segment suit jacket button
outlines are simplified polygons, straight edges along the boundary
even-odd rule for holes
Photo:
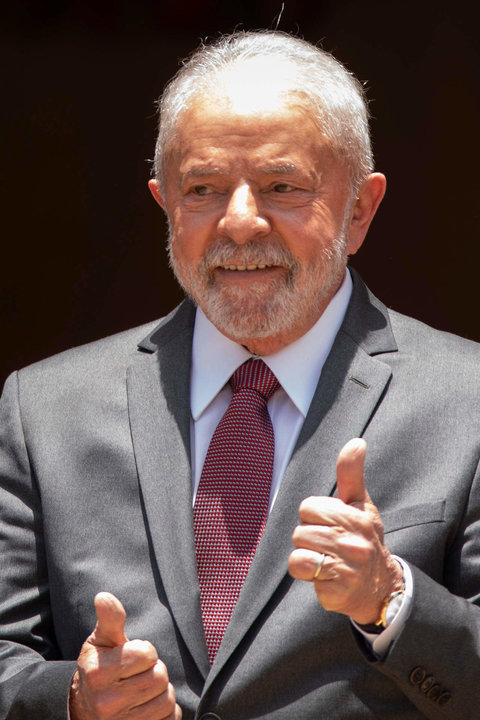
[[[418,666],[411,671],[409,678],[411,685],[418,685],[423,682],[426,676],[426,672],[424,668],[420,666]]]
[[[447,692],[443,692],[438,698],[436,702],[440,706],[444,706],[448,704],[451,701],[452,697],[451,693]]]
[[[443,687],[439,684],[435,684],[426,692],[426,696],[433,701],[438,701],[439,697],[442,695],[443,691]]]
[[[426,693],[434,686],[436,682],[436,678],[432,675],[427,675],[424,679],[420,686],[420,690],[425,693]]]
[[[202,715],[199,720],[223,720],[218,715],[214,713],[209,712]]]

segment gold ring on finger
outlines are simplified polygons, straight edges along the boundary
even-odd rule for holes
[[[312,580],[318,580],[321,571],[326,557],[324,553],[320,553],[320,559],[317,564],[316,570],[315,571]]]

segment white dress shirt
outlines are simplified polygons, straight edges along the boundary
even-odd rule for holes
[[[271,491],[270,508],[274,502],[283,476],[310,405],[324,364],[344,317],[352,291],[352,279],[347,271],[341,286],[316,324],[303,336],[278,352],[262,358],[276,376],[281,386],[269,400],[268,407],[274,431],[275,441],[274,464]],[[228,381],[235,370],[252,356],[244,347],[230,340],[221,334],[198,307],[196,316],[193,340],[191,382],[191,409],[192,417],[191,432],[193,492],[194,500],[209,443],[217,425],[229,405],[232,393]]]
[[[276,353],[261,357],[277,378],[281,386],[269,400],[268,407],[272,422],[275,440],[274,461],[270,500],[270,509],[275,501],[282,479],[309,408],[325,362],[345,315],[352,292],[352,279],[347,269],[341,286],[315,325],[303,336]],[[208,446],[217,425],[228,407],[232,394],[228,381],[236,369],[253,355],[246,348],[225,337],[208,319],[201,309],[197,307],[193,339],[191,381],[191,446],[192,468],[192,497],[194,502]],[[403,566],[406,592],[391,623],[385,631],[378,635],[370,635],[358,628],[370,643],[375,653],[380,655],[384,654],[403,626],[407,615],[412,593],[411,573],[406,563],[398,559]]]

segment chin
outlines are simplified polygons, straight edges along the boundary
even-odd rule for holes
[[[308,325],[312,325],[321,314],[325,305],[323,293],[315,298],[299,296],[293,289],[284,289],[272,293],[271,288],[267,293],[264,288],[260,292],[244,291],[230,288],[227,290],[211,291],[193,298],[217,329],[232,340],[241,344],[247,344],[253,340],[262,340],[300,334],[299,328]]]
[[[267,282],[251,285],[248,289],[232,286],[221,286],[214,282],[207,275],[203,276],[180,264],[173,257],[172,267],[179,283],[220,332],[236,342],[244,345],[247,341],[280,338],[297,338],[309,330],[321,315],[340,285],[345,271],[346,254],[338,252],[331,260],[327,267],[320,268],[312,264],[306,270],[300,278],[296,272],[284,277],[276,277]]]

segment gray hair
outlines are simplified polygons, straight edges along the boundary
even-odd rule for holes
[[[176,128],[181,115],[190,107],[194,99],[214,93],[226,71],[255,58],[265,58],[271,61],[276,58],[289,68],[282,93],[300,96],[312,110],[313,115],[322,132],[334,151],[344,158],[350,168],[353,192],[357,191],[365,178],[373,170],[373,159],[369,132],[367,103],[362,85],[336,58],[308,42],[279,31],[244,31],[222,36],[211,44],[202,46],[191,56],[185,60],[177,73],[166,87],[158,103],[159,113],[159,129],[155,152],[154,168],[157,179],[163,187],[163,175],[166,153],[175,138]]]

